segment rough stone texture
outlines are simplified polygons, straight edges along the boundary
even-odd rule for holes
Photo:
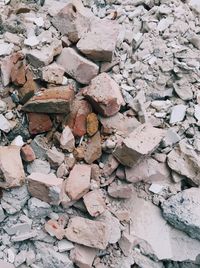
[[[198,244],[200,243],[199,241],[191,238],[184,233],[169,226],[164,219],[161,214],[161,210],[150,202],[145,200],[141,198],[138,198],[136,192],[131,199],[125,204],[125,208],[130,210],[132,220],[130,226],[130,235],[133,235],[135,237],[134,246],[139,245],[141,251],[144,255],[151,256],[151,258],[161,260],[165,259],[169,259],[182,262],[187,260],[194,261],[199,254]]]
[[[45,81],[49,83],[56,84],[61,84],[63,83],[64,69],[62,67],[55,63],[52,63],[51,65],[43,67],[42,72],[42,79]]]
[[[118,113],[113,116],[107,118],[103,117],[100,116],[100,121],[103,127],[103,132],[106,134],[111,134],[117,132],[121,132],[125,134],[131,133],[132,131],[140,125],[140,122],[134,117],[128,117],[120,113]]]
[[[0,146],[0,176],[1,180],[0,185],[1,188],[10,188],[20,186],[24,183],[25,179],[25,175],[20,155],[20,147],[16,146]]]
[[[91,61],[88,60],[80,55],[72,48],[65,48],[61,51],[63,52],[58,56],[57,60],[57,64],[58,64],[63,67],[63,68],[67,74],[74,78],[76,81],[86,85],[90,83],[93,78],[98,74],[99,68],[96,64]]]
[[[92,217],[96,217],[103,213],[105,211],[106,205],[104,200],[102,196],[102,193],[98,190],[94,190],[84,195],[83,200],[85,205],[87,209],[87,210]]]
[[[89,10],[84,7],[81,1],[73,0],[62,9],[59,12],[53,19],[52,22],[55,27],[60,31],[62,35],[66,35],[69,39],[71,42],[75,43],[86,33],[90,26],[90,22],[92,15],[92,14]]]
[[[67,179],[65,187],[67,195],[68,195],[71,200],[77,200],[84,196],[89,190],[90,186],[91,171],[91,167],[89,165],[83,164],[76,164],[70,173],[69,177]]]
[[[1,114],[0,115],[0,130],[6,133],[10,132],[10,131],[12,127],[12,126],[8,120]]]
[[[111,61],[112,59],[116,44],[119,33],[119,24],[114,21],[104,19],[104,20],[97,21],[92,23],[90,30],[81,38],[77,44],[77,48],[90,59],[100,61]]]
[[[173,124],[183,121],[186,113],[187,106],[185,105],[179,104],[181,105],[177,105],[172,108],[172,110],[170,118],[170,124]]]
[[[29,127],[29,131],[32,135],[41,133],[49,131],[52,127],[52,122],[50,118],[47,114],[33,113],[28,113]]]
[[[152,158],[148,158],[143,160],[139,163],[139,164],[131,168],[127,167],[125,169],[126,180],[130,182],[135,183],[141,181],[149,182],[154,181],[165,181],[166,179],[170,179],[170,171],[166,164],[167,163],[160,163],[154,159]]]
[[[46,222],[45,225],[45,229],[51,236],[55,236],[58,240],[62,240],[65,234],[65,233],[64,229],[60,226],[56,220],[50,220]]]
[[[102,115],[106,117],[112,116],[112,115],[116,114],[124,103],[123,97],[122,97],[119,86],[117,84],[109,75],[105,73],[102,73],[96,77],[92,80],[90,85],[84,89],[83,94],[89,101],[95,110]]]
[[[95,221],[94,221],[80,217],[75,217],[71,219],[70,220],[68,226],[66,230],[65,235],[69,240],[77,243],[83,245],[94,248],[103,249],[105,249],[108,244],[108,234],[106,226],[103,222]]]
[[[114,155],[120,163],[124,164],[123,165],[131,167],[137,164],[145,157],[151,154],[158,146],[164,136],[164,131],[160,129],[152,127],[152,126],[147,124],[143,124],[134,130],[128,137],[123,140],[122,144],[117,146],[116,150],[114,151]]]
[[[196,238],[200,240],[200,223],[199,219],[200,211],[200,194],[199,196],[200,191],[199,188],[192,188],[183,191],[171,197],[167,200],[162,203],[163,215],[166,220],[178,229],[179,229],[185,232],[190,236],[193,238]]]
[[[91,105],[86,101],[84,100],[75,99],[73,102],[73,104],[67,120],[68,127],[69,126],[72,130],[72,131],[75,137],[81,137],[85,135],[87,131],[87,117],[92,111]]]
[[[63,131],[60,138],[60,147],[65,151],[72,152],[74,150],[75,146],[75,139],[72,133],[70,128],[67,126],[66,126]]]
[[[87,268],[92,267],[93,262],[96,255],[98,251],[99,250],[94,249],[84,246],[80,245],[76,245],[74,249],[70,252],[70,258],[78,267]]]
[[[113,197],[116,198],[126,199],[131,198],[133,190],[132,189],[131,185],[125,184],[119,184],[119,185],[115,182],[113,182],[108,188],[108,194]]]
[[[99,132],[97,132],[89,141],[85,152],[84,155],[84,161],[85,159],[86,163],[91,164],[96,160],[100,158],[102,153],[101,146],[101,137]]]
[[[183,140],[184,141],[179,142],[179,143],[178,147],[174,149],[168,154],[167,158],[167,162],[170,168],[174,171],[181,175],[185,176],[195,184],[200,186],[200,156],[194,151],[192,147]]]
[[[69,87],[65,87],[51,88],[50,89],[38,92],[38,94],[30,99],[23,107],[23,110],[27,112],[46,113],[69,113],[70,107],[72,101],[74,96],[74,92],[70,85]]]
[[[58,151],[57,150],[54,146],[53,148],[47,151],[47,158],[50,163],[51,167],[56,168],[58,168],[64,161],[64,154]]]
[[[31,162],[35,160],[36,157],[34,152],[30,145],[26,144],[28,145],[26,145],[21,148],[21,156],[23,160],[27,162]]]
[[[27,177],[28,183],[28,189],[31,195],[47,203],[58,205],[61,201],[61,192],[63,185],[63,180],[59,178],[58,178],[53,174],[48,174],[48,175],[40,173],[33,173]]]
[[[99,123],[97,116],[95,113],[90,113],[87,117],[87,134],[90,136],[92,136],[98,131]]]

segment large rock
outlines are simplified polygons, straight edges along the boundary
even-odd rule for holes
[[[23,110],[27,112],[46,113],[68,113],[70,109],[71,103],[74,97],[74,92],[71,86],[67,87],[63,87],[51,88],[46,90],[42,90],[38,92],[38,94],[31,98],[22,108]]]
[[[116,44],[119,33],[119,25],[116,21],[104,19],[102,20],[98,20],[92,23],[91,28],[79,41],[77,44],[77,48],[90,59],[100,61],[111,61],[112,59]]]
[[[193,238],[196,238],[200,240],[200,189],[198,188],[192,188],[185,190],[171,197],[167,200],[162,203],[163,215],[167,221],[177,228],[185,232]]]
[[[114,155],[120,163],[124,164],[123,165],[131,167],[136,165],[145,157],[151,154],[159,145],[161,141],[164,136],[164,130],[153,127],[151,125],[147,124],[143,124],[134,130],[128,137],[123,140],[121,144],[118,145],[114,152]]]
[[[76,245],[74,249],[70,251],[70,258],[77,266],[78,267],[87,268],[92,267],[93,262],[96,255],[98,251],[99,250],[95,249],[80,245]]]
[[[60,204],[62,197],[63,180],[64,179],[58,178],[53,174],[34,173],[33,173],[27,177],[28,183],[28,189],[31,195],[47,203],[51,204],[56,205]]]
[[[194,151],[193,147],[192,147],[183,140],[184,141],[179,142],[179,143],[178,147],[174,149],[168,154],[167,158],[167,162],[170,168],[177,173],[186,177],[192,182],[197,185],[200,185],[200,156]]]
[[[137,193],[135,192],[130,200],[123,204],[123,208],[130,210],[131,218],[130,229],[125,231],[129,232],[129,235],[134,236],[134,240],[133,247],[137,248],[139,247],[141,252],[145,255],[147,255],[156,260],[164,260],[169,259],[173,261],[177,261],[181,262],[186,261],[198,261],[198,256],[200,253],[199,247],[200,243],[199,241],[191,238],[183,232],[176,229],[167,224],[165,220],[162,216],[161,210],[150,201],[145,201],[144,199],[137,197]],[[173,201],[171,203],[173,206]],[[196,220],[198,221],[198,217]],[[187,210],[187,204],[186,207]],[[189,217],[189,211],[188,214]]]
[[[130,182],[135,183],[141,181],[149,182],[164,181],[167,179],[170,181],[170,169],[168,168],[166,163],[161,163],[152,158],[147,158],[142,161],[137,165],[131,168],[127,167],[125,168],[126,180]]]
[[[91,166],[84,164],[76,164],[70,173],[69,177],[67,178],[65,187],[67,195],[68,195],[71,200],[77,200],[84,196],[89,190],[90,186],[91,170]]]
[[[120,110],[122,104],[123,105],[124,105],[124,101],[118,85],[109,75],[105,73],[102,73],[96,77],[92,80],[90,85],[84,89],[83,94],[89,101],[95,110],[101,114],[103,116],[107,117],[111,116],[115,114]]]
[[[76,43],[88,30],[90,26],[90,21],[92,16],[92,12],[91,12],[86,8],[85,8],[80,0],[71,0],[65,7],[59,11],[57,15],[52,19],[52,23],[62,35],[66,35],[69,39],[72,42]]]
[[[98,221],[94,221],[80,217],[75,217],[71,219],[70,220],[65,233],[66,238],[73,242],[93,248],[104,249],[107,247],[108,243],[108,233],[106,225],[102,222]]]
[[[57,64],[58,64],[63,67],[66,73],[72,77],[77,81],[83,84],[89,84],[92,79],[97,75],[99,71],[99,67],[94,63],[78,54],[73,48],[68,47],[63,49],[61,54],[58,56],[57,60]]]
[[[10,188],[20,186],[24,183],[25,177],[25,175],[22,162],[20,155],[20,147],[16,146],[0,146],[0,179],[1,179],[0,183],[0,187],[3,188]]]

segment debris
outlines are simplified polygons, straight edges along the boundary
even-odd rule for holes
[[[83,200],[86,207],[89,213],[92,217],[96,217],[103,213],[105,210],[106,206],[104,200],[103,200],[101,192],[98,190],[94,190],[84,195]]]

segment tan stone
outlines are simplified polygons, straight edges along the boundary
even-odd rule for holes
[[[54,205],[59,205],[61,201],[62,197],[63,180],[64,179],[58,178],[53,174],[33,173],[27,177],[28,183],[28,189],[31,195],[32,196],[37,198],[47,203]]]
[[[25,175],[20,155],[20,147],[16,146],[0,146],[0,179],[1,179],[0,183],[0,187],[5,189],[10,188],[21,186],[24,183],[25,179]]]
[[[46,113],[69,113],[71,103],[74,97],[74,92],[71,86],[67,86],[69,87],[57,87],[39,91],[36,96],[33,96],[22,108],[23,110],[27,112]]]
[[[89,31],[81,38],[77,44],[77,48],[90,59],[100,61],[111,61],[112,59],[116,44],[119,33],[119,25],[116,21],[105,19],[101,19],[103,20],[95,20],[91,25],[91,27]]]
[[[90,186],[91,171],[91,167],[89,165],[83,164],[76,164],[73,168],[67,180],[66,181],[66,192],[70,199],[73,200],[77,200],[84,196],[89,190]]]
[[[49,162],[51,166],[51,167],[56,168],[58,168],[64,161],[64,154],[60,152],[54,147],[52,149],[48,150],[46,154],[47,158],[47,159]]]
[[[134,236],[127,233],[128,232],[123,232],[121,239],[118,241],[119,245],[119,246],[124,254],[125,256],[129,256],[130,255],[134,245],[135,238]]]
[[[106,160],[104,166],[102,170],[102,174],[104,177],[108,177],[116,170],[119,165],[119,163],[114,157],[111,153]]]
[[[87,210],[92,217],[96,217],[103,213],[105,211],[106,205],[104,200],[102,196],[102,194],[100,190],[94,190],[90,192],[88,192],[85,196],[84,194],[83,200],[85,205],[87,209]]]
[[[62,9],[59,12],[52,20],[53,25],[57,28],[57,30],[61,32],[62,35],[66,35],[69,39],[71,42],[75,43],[83,36],[90,26],[90,20],[92,16],[92,14],[88,9],[84,7],[81,1],[77,0],[73,0]]]
[[[72,152],[74,150],[75,146],[75,139],[70,128],[67,126],[66,126],[63,131],[60,138],[60,147],[65,151]]]
[[[88,143],[84,157],[85,161],[89,164],[91,164],[96,160],[100,158],[102,153],[101,144],[101,137],[99,132],[98,132],[92,137],[91,138]]]
[[[91,104],[95,110],[103,116],[107,117],[111,116],[115,114],[120,110],[121,106],[125,104],[118,85],[113,79],[111,79],[109,75],[105,73],[101,73],[96,77],[92,80],[90,85],[84,89],[83,94],[85,97]]]
[[[78,82],[84,84],[89,84],[94,77],[98,75],[99,68],[96,64],[80,55],[72,48],[68,47],[69,48],[63,48],[62,53],[58,56],[57,60],[57,64],[58,64],[63,67],[66,73],[72,77]]]
[[[99,123],[97,116],[95,113],[90,113],[87,117],[87,134],[90,136],[92,136],[98,131]]]
[[[138,164],[145,157],[151,154],[159,145],[161,141],[164,136],[164,130],[152,127],[151,125],[147,124],[143,124],[137,128],[126,138],[123,141],[120,145],[118,145],[114,152],[114,155],[120,163],[126,166],[130,167]]]
[[[122,183],[118,184],[115,182],[113,182],[108,188],[108,194],[113,197],[116,198],[124,199],[128,199],[131,198],[133,192],[132,187],[130,184],[123,184],[125,183],[121,184]]]
[[[70,220],[68,226],[65,233],[66,238],[71,241],[79,244],[94,248],[103,249],[107,248],[108,242],[108,233],[106,225],[102,222],[96,221],[94,221],[80,217],[75,217],[71,219]]]
[[[52,220],[52,219],[48,221],[45,224],[45,229],[51,236],[55,236],[58,240],[62,240],[65,234],[65,232],[64,227],[63,229],[56,220]]]
[[[70,259],[78,266],[76,267],[83,268],[91,268],[95,257],[98,251],[99,250],[91,248],[81,245],[75,245],[75,247],[70,253]]]
[[[47,82],[49,83],[56,84],[61,84],[63,83],[63,79],[64,73],[65,72],[63,68],[54,62],[50,65],[43,67],[42,72],[42,79]]]

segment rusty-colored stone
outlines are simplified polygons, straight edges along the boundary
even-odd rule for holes
[[[99,123],[98,120],[97,115],[94,113],[90,113],[87,117],[87,133],[89,136],[93,136],[98,130]]]
[[[30,134],[34,135],[37,134],[49,131],[52,127],[52,122],[49,116],[50,115],[45,114],[35,113],[28,113],[29,126],[29,130]]]

